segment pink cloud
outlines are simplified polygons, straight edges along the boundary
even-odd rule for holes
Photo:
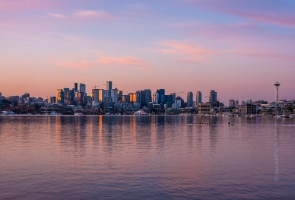
[[[101,64],[111,66],[116,66],[121,65],[126,66],[130,66],[146,70],[150,70],[152,68],[148,65],[149,64],[140,58],[135,57],[131,56],[120,57],[101,55],[98,56],[100,57],[98,62]]]
[[[57,13],[48,13],[48,15],[55,18],[63,19],[67,18],[65,16]]]
[[[108,12],[100,10],[100,11],[85,10],[81,10],[76,12],[75,11],[74,16],[81,18],[87,18],[104,19],[114,19],[115,17],[115,16]]]
[[[163,42],[158,42],[157,44],[164,47],[160,50],[160,51],[165,54],[170,54],[175,55],[174,60],[184,63],[188,64],[192,63],[196,63],[196,61],[202,61],[202,62],[206,61],[205,56],[214,55],[219,55],[219,54],[215,52],[197,45],[192,44],[188,42],[180,41],[161,41]]]
[[[124,56],[120,57],[107,55],[102,53],[99,53],[99,54],[95,56],[90,56],[93,57],[85,61],[73,61],[57,62],[57,65],[61,67],[65,67],[75,69],[82,69],[93,68],[109,66],[112,67],[117,67],[121,66],[128,67],[134,67],[141,70],[152,70],[152,69],[147,62],[140,58],[132,56]]]

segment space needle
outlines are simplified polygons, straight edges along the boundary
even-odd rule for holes
[[[276,101],[277,103],[279,99],[279,95],[278,92],[279,94],[279,89],[280,83],[276,82],[274,85],[276,88]]]

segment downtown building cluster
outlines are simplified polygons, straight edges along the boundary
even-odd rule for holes
[[[290,114],[295,113],[295,101],[278,100],[278,89],[279,83],[275,83],[276,89],[276,101],[269,103],[263,100],[253,101],[252,100],[242,101],[240,105],[238,100],[230,99],[228,107],[219,101],[216,90],[210,90],[207,102],[203,102],[203,96],[201,91],[194,93],[188,92],[185,100],[176,93],[172,93],[166,94],[165,89],[157,89],[154,93],[149,89],[135,91],[134,93],[124,94],[123,91],[113,87],[112,81],[106,81],[105,89],[100,89],[95,86],[88,95],[86,91],[86,84],[82,83],[74,83],[73,88],[69,88],[57,89],[56,96],[50,96],[46,99],[33,97],[27,92],[20,96],[16,96],[4,97],[0,91],[0,111],[4,112],[19,114],[25,114],[27,113],[38,114],[61,113],[59,114],[69,115],[77,113],[90,114],[131,114],[142,110],[146,113],[155,114],[179,114],[183,113],[196,114],[212,114],[226,112],[237,114],[264,114],[272,115],[280,113],[286,113]]]
[[[164,112],[168,109],[174,109],[185,108],[185,107],[193,109],[197,104],[202,103],[202,94],[199,90],[196,94],[196,101],[193,100],[194,93],[190,92],[187,93],[187,102],[183,99],[176,93],[165,94],[165,89],[157,89],[154,93],[149,89],[139,90],[133,93],[123,94],[123,91],[113,87],[112,81],[106,81],[105,89],[101,89],[94,87],[89,95],[86,92],[86,85],[82,83],[74,83],[74,87],[71,89],[67,88],[59,89],[58,88],[56,96],[52,96],[48,97],[47,102],[49,104],[56,104],[69,106],[82,107],[86,107],[96,109],[98,109],[100,113],[113,113],[124,112],[126,113],[136,111],[140,109],[143,109],[150,112],[152,111],[157,112]],[[215,91],[211,91],[212,95],[212,102],[217,100],[217,94]]]

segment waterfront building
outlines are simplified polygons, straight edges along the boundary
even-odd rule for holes
[[[202,95],[201,91],[197,91],[196,96],[196,105],[199,105],[197,104],[202,103]]]
[[[187,95],[187,107],[193,107],[193,93],[192,92],[188,92]]]
[[[211,112],[211,103],[199,103],[198,106],[198,113],[201,114],[210,114]]]
[[[248,104],[244,105],[241,105],[241,114],[257,114],[257,106],[253,104]]]
[[[217,92],[215,90],[211,90],[210,93],[209,102],[216,102],[217,100]]]
[[[82,83],[80,83],[80,91],[78,92],[85,93],[86,93],[86,85]]]
[[[230,99],[229,102],[229,107],[236,107],[236,101],[234,99]]]

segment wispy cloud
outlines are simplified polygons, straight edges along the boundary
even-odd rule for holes
[[[117,66],[121,65],[126,66],[132,66],[138,68],[145,69],[149,69],[148,63],[143,60],[140,58],[135,57],[131,56],[122,57],[106,56],[100,56],[99,61],[99,63],[110,66]]]
[[[108,55],[104,53],[99,52],[94,56],[90,56],[93,57],[87,60],[79,61],[69,61],[57,62],[57,65],[61,67],[65,67],[75,69],[83,69],[94,68],[113,67],[130,67],[135,68],[141,70],[149,71],[153,69],[152,68],[149,64],[149,63],[140,58],[132,56],[118,56]]]
[[[55,18],[63,19],[67,18],[65,16],[57,13],[48,13],[48,15]]]
[[[97,11],[89,10],[81,10],[76,12],[75,11],[74,16],[82,18],[87,18],[104,19],[114,19],[115,17],[115,16],[108,12],[101,10]]]
[[[187,41],[162,41],[157,43],[159,45],[163,47],[160,51],[165,54],[169,54],[174,55],[173,59],[179,62],[190,64],[202,61],[202,62],[206,61],[206,60],[205,56],[212,55],[218,55],[218,53],[202,47],[191,43]]]

